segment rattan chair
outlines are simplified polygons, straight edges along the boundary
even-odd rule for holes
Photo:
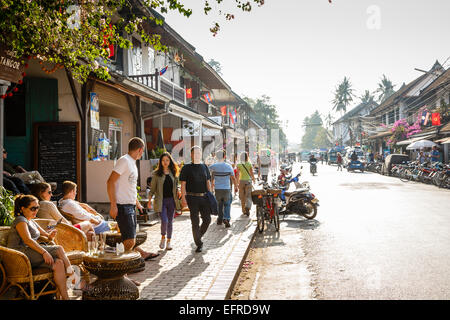
[[[88,244],[86,235],[79,229],[75,227],[68,225],[64,223],[61,223],[56,226],[57,233],[54,239],[54,243],[62,246],[68,258],[72,265],[77,265],[83,269],[83,265],[82,264],[85,251],[88,252]],[[54,220],[48,219],[34,219],[35,223],[36,222],[45,230],[50,222],[54,223]]]
[[[0,263],[5,274],[4,282],[0,284],[0,296],[12,287],[17,287],[26,299],[35,300],[44,295],[55,294],[59,298],[60,296],[57,288],[53,280],[53,271],[47,268],[36,268],[32,269],[31,264],[27,256],[22,252],[6,247],[8,235],[10,231],[10,227],[0,227]],[[35,289],[35,283],[42,280],[42,287],[37,293]],[[13,300],[22,299],[22,297],[17,298],[13,298]]]

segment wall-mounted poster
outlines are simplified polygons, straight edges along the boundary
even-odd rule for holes
[[[91,124],[91,128],[95,129],[100,130],[99,108],[99,104],[97,94],[91,91],[90,96],[90,112]]]

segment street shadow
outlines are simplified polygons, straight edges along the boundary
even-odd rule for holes
[[[137,273],[131,273],[127,275],[130,279],[136,280],[142,283],[143,282],[147,279],[150,278],[155,277],[159,272],[162,266],[161,261],[161,260],[167,253],[166,249],[165,251],[159,251],[160,255],[157,257],[153,259],[145,261],[145,270]]]
[[[147,286],[143,287],[143,292],[147,287],[151,287],[156,285],[167,284],[167,291],[162,290],[158,293],[167,293],[164,295],[158,295],[158,299],[169,299],[177,295],[189,282],[191,280],[199,276],[207,269],[210,264],[205,262],[201,253],[190,253],[185,259],[172,269],[163,272],[149,283]]]
[[[285,219],[281,217],[281,221],[282,225],[287,223],[287,227],[296,228],[304,230],[313,230],[317,229],[320,225],[319,221],[315,219],[310,220],[300,216],[287,215]]]
[[[276,231],[273,225],[268,225],[266,224],[264,231],[260,234],[257,230],[254,239],[253,246],[251,247],[258,248],[263,248],[279,246],[285,246],[285,242],[284,241],[281,237],[281,232],[279,232],[283,230],[277,231]]]

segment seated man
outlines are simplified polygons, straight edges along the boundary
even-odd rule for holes
[[[63,198],[59,200],[58,206],[62,211],[72,215],[78,220],[85,221],[89,221],[93,226],[96,234],[102,233],[110,230],[108,223],[104,219],[102,215],[97,212],[92,208],[89,205],[75,201],[77,190],[77,185],[70,181],[63,181],[62,188]]]

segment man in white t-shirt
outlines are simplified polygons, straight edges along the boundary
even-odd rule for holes
[[[125,250],[128,251],[134,249],[139,252],[144,260],[147,260],[158,256],[159,254],[146,252],[138,247],[134,248],[135,244],[137,219],[136,214],[136,207],[142,212],[142,207],[137,198],[137,186],[138,172],[136,164],[136,160],[141,159],[145,146],[144,141],[136,136],[129,140],[128,153],[117,160],[116,164],[107,182],[107,190],[111,205],[110,212],[110,216],[117,221],[121,234]]]

